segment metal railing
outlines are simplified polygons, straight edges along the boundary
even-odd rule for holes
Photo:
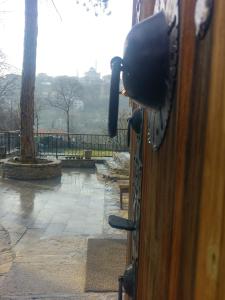
[[[91,157],[108,157],[112,156],[114,152],[119,152],[128,151],[127,140],[127,129],[118,129],[118,133],[116,137],[110,139],[108,135],[96,134],[81,134],[53,133],[41,133],[35,134],[35,144],[36,148],[37,156],[54,156],[57,158],[61,157],[70,158],[82,158],[86,155],[87,151]],[[20,146],[20,135],[19,130],[15,132],[0,132],[0,147],[5,147],[7,155],[14,154],[18,153]]]
[[[86,150],[91,150],[91,157],[107,157],[112,156],[113,152],[117,152],[128,151],[127,142],[127,130],[125,129],[118,130],[118,135],[114,138],[110,138],[106,135],[96,134],[74,134],[58,133],[54,134],[46,133],[41,133],[35,136],[35,139],[37,147],[37,152],[41,156],[48,156],[53,155],[57,157],[63,156],[67,158],[73,157],[77,158],[85,156]]]
[[[4,132],[0,132],[0,144],[1,154],[5,153],[7,155],[12,155],[17,153],[20,147],[20,132],[18,131],[6,131]]]

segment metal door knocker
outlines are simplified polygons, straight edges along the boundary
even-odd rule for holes
[[[168,17],[163,9],[133,27],[126,38],[123,59],[119,57],[114,57],[111,61],[112,74],[110,92],[109,115],[108,131],[110,136],[114,137],[117,133],[118,106],[119,98],[119,92],[120,72],[122,72],[123,85],[127,96],[131,98],[143,107],[147,109],[149,116],[148,141],[153,145],[153,149],[158,149],[163,139],[167,125],[173,94],[175,80],[177,71],[178,41],[178,10],[176,5],[176,11]]]

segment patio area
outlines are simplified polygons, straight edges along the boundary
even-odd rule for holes
[[[87,276],[88,244],[94,240],[100,241],[104,240],[107,246],[107,241],[126,241],[126,233],[110,228],[107,221],[109,214],[116,214],[127,218],[127,210],[119,210],[119,191],[117,185],[97,177],[94,169],[64,169],[61,179],[27,182],[4,179],[0,178],[0,279],[1,299],[91,299],[105,299],[110,300],[117,299],[117,294],[115,290],[110,291],[110,287],[104,291],[100,289],[87,290]],[[106,286],[107,288],[107,274],[105,274]],[[101,247],[98,252],[101,254]]]

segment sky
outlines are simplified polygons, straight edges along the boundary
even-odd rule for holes
[[[110,61],[113,56],[122,56],[125,38],[131,27],[132,13],[132,0],[110,0],[109,8],[111,12],[111,16],[101,15],[96,17],[93,11],[86,12],[85,8],[80,4],[76,4],[76,0],[54,0],[55,5],[60,13],[60,17],[56,11],[51,0],[39,0],[38,25],[37,68],[37,73],[46,73],[52,76],[62,75],[77,76],[82,76],[90,67],[94,67],[103,75],[110,73]],[[22,68],[24,24],[24,0],[0,0],[0,33],[1,41],[0,48],[6,54],[8,63],[12,65],[20,72]]]

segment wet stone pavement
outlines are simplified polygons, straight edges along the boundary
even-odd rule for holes
[[[85,293],[85,283],[87,251],[87,242],[89,238],[126,238],[126,233],[111,229],[107,222],[108,215],[115,214],[127,217],[127,210],[119,210],[119,192],[116,184],[105,181],[97,177],[94,170],[84,169],[64,169],[61,179],[28,182],[4,179],[0,178],[0,299],[63,299],[112,300],[117,299],[117,293]]]

